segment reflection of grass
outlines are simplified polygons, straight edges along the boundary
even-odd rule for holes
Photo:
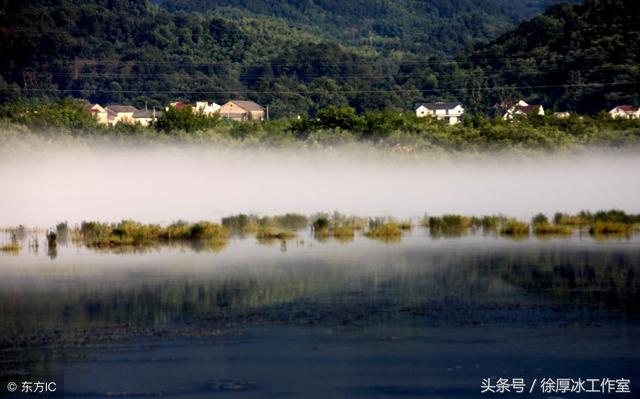
[[[296,233],[294,231],[283,229],[279,229],[272,227],[267,226],[259,228],[256,234],[256,238],[259,240],[275,240],[277,239],[282,240],[291,239],[296,237]]]
[[[21,248],[20,243],[16,240],[12,240],[11,242],[3,244],[0,247],[0,251],[2,252],[14,254],[18,254]]]
[[[543,223],[538,223],[534,225],[534,233],[541,236],[548,235],[572,235],[572,228],[568,226],[556,225],[546,222],[541,222]]]
[[[429,229],[429,233],[430,237],[435,239],[444,238],[456,238],[464,236],[470,233],[470,228],[447,228],[445,229]]]

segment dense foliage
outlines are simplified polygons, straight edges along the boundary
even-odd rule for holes
[[[119,103],[162,108],[171,100],[207,100],[221,103],[231,98],[247,98],[269,106],[271,117],[313,116],[328,106],[351,106],[359,113],[375,110],[407,111],[418,101],[460,100],[470,112],[489,112],[496,101],[522,97],[550,108],[595,113],[619,103],[639,102],[639,5],[633,0],[588,0],[585,5],[554,5],[547,12],[499,36],[514,21],[556,1],[512,2],[500,0],[413,1],[362,0],[357,2],[264,0],[260,1],[228,0],[168,0],[159,5],[140,0],[1,0],[0,15],[0,103],[13,102],[22,97],[47,98],[77,97],[104,104]]]
[[[0,106],[0,142],[20,132],[24,134],[71,135],[81,139],[98,136],[109,138],[125,137],[143,140],[166,140],[195,141],[244,146],[279,146],[294,145],[327,147],[358,142],[364,142],[399,152],[410,153],[426,150],[464,151],[525,150],[550,150],[580,146],[599,145],[625,147],[640,144],[640,119],[612,119],[606,112],[593,117],[574,114],[569,119],[560,119],[553,116],[532,116],[508,121],[479,114],[465,118],[462,124],[451,126],[430,118],[417,118],[413,112],[371,111],[359,114],[354,108],[330,106],[319,110],[316,117],[282,119],[260,122],[233,122],[211,118],[185,111],[170,110],[152,126],[119,124],[113,127],[97,125],[86,110],[86,103],[65,99],[52,102],[22,102]]]
[[[168,107],[168,109],[163,112],[154,123],[154,126],[157,130],[169,133],[176,131],[192,132],[212,128],[219,122],[220,117],[217,113],[212,116],[207,115],[201,112],[193,112],[189,106],[182,109],[178,109],[174,107]]]
[[[597,112],[615,104],[640,104],[640,3],[634,0],[588,0],[585,5],[555,5],[542,15],[524,23],[471,56],[468,67],[482,69],[489,85],[496,87],[508,85],[520,87],[513,92],[551,108],[577,110],[584,112]],[[500,100],[494,94],[490,100]]]
[[[278,18],[293,26],[300,27],[326,39],[335,40],[351,45],[372,47],[378,50],[399,50],[450,55],[479,40],[492,39],[495,33],[505,29],[518,20],[540,13],[546,5],[559,2],[559,0],[516,2],[508,0],[360,0],[356,1],[312,0],[303,1],[285,0],[163,0],[162,4],[170,10],[198,11],[235,18],[248,16]]]

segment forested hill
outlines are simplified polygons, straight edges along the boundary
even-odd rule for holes
[[[467,69],[477,68],[481,70],[489,87],[514,86],[513,96],[525,96],[533,102],[541,103],[548,107],[593,112],[622,103],[640,103],[640,2],[636,0],[587,0],[585,5],[558,5],[551,7],[542,15],[525,22],[470,56]]]
[[[419,11],[398,8],[410,0],[377,1],[387,8],[368,7],[369,2],[335,2],[337,19],[347,19],[355,3],[368,10],[353,16],[353,21],[360,19],[385,23],[409,18],[398,25],[402,36],[436,26],[461,49],[481,30],[480,38],[495,36],[492,42],[478,44],[452,57],[434,36],[413,34],[419,44],[404,44],[392,35],[379,33],[360,43],[328,32],[314,34],[324,25],[302,29],[286,18],[258,12],[272,3],[258,0],[252,13],[235,6],[218,7],[207,13],[167,10],[164,6],[140,0],[0,0],[0,103],[25,97],[50,98],[71,96],[105,104],[130,102],[137,106],[163,107],[169,100],[208,100],[220,103],[234,97],[247,98],[269,106],[272,117],[312,114],[329,105],[351,105],[359,111],[387,108],[405,111],[418,101],[461,100],[470,111],[488,111],[496,101],[523,97],[532,103],[540,102],[547,108],[596,112],[620,102],[638,103],[640,19],[637,0],[590,0],[584,5],[557,5],[500,36],[497,26],[528,11],[519,6],[503,12],[503,17],[471,7],[472,1],[424,1],[421,5],[461,5],[451,16],[444,7],[428,13],[434,26],[420,25]],[[332,1],[299,2],[326,14]],[[479,28],[476,21],[502,21]],[[468,7],[474,18],[466,19],[463,7]],[[486,8],[490,2],[508,4],[503,0],[483,0]],[[234,9],[239,15],[231,17],[223,9]],[[274,9],[288,16],[287,7]]]
[[[281,19],[290,25],[306,30],[326,39],[335,40],[347,45],[372,47],[381,50],[404,50],[452,55],[473,43],[493,38],[521,20],[540,13],[549,5],[563,0],[537,0],[523,1],[499,0],[304,0],[157,0],[169,10],[195,11],[231,17],[262,16]]]

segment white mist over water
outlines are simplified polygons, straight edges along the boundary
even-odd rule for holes
[[[532,157],[469,157],[441,160],[391,159],[384,154],[362,156],[343,150],[296,153],[292,151],[232,151],[163,146],[97,150],[59,149],[47,154],[24,151],[0,159],[0,227],[21,224],[44,227],[66,220],[73,224],[86,220],[118,221],[126,217],[145,222],[168,223],[174,220],[217,220],[224,216],[239,213],[276,214],[290,212],[309,214],[321,211],[337,211],[365,216],[385,215],[405,217],[451,213],[482,215],[500,213],[525,218],[541,211],[551,215],[556,211],[572,212],[616,208],[635,213],[640,212],[640,155],[630,151]]]

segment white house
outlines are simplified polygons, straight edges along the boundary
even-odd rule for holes
[[[497,110],[504,120],[509,120],[513,119],[517,115],[526,116],[533,115],[537,115],[544,116],[545,112],[542,105],[531,105],[523,100],[519,100],[518,102],[506,102],[495,104],[494,106]]]
[[[97,103],[95,104],[90,104],[92,105],[88,108],[88,112],[96,119],[97,123],[105,125],[109,124],[108,119],[108,111],[104,108],[98,104]]]
[[[608,112],[612,118],[618,118],[627,119],[640,118],[640,107],[631,105],[618,105]]]
[[[158,115],[156,113],[155,109],[151,110],[153,111],[147,111],[139,110],[133,113],[133,120],[137,123],[138,123],[143,126],[149,126],[152,122],[156,120]]]
[[[205,115],[210,116],[220,111],[221,105],[217,104],[218,103],[213,102],[210,104],[206,101],[198,101],[195,103],[195,107],[193,107],[194,112],[200,111],[201,112]]]
[[[136,108],[129,105],[110,105],[105,108],[108,114],[108,125],[114,125],[118,123],[134,124],[135,122],[134,114],[140,111]]]
[[[464,108],[460,103],[454,102],[437,102],[433,103],[422,103],[416,104],[414,108],[417,117],[426,117],[428,116],[437,118],[439,120],[444,120],[448,125],[453,125],[461,122],[462,115],[464,114]]]
[[[241,121],[250,120],[264,120],[269,118],[265,108],[258,104],[252,101],[240,100],[231,100],[221,106],[219,111],[222,118]]]

